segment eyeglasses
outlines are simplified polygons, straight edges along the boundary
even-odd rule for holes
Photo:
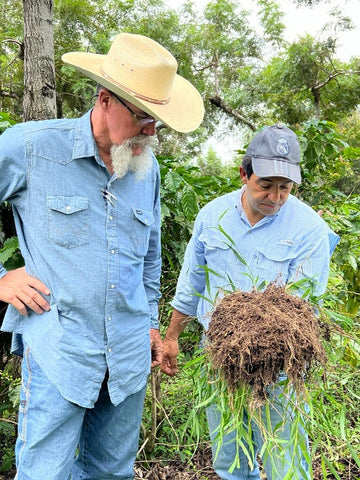
[[[143,127],[151,123],[155,123],[157,121],[153,117],[148,115],[146,116],[142,116],[138,114],[137,114],[127,105],[123,99],[114,93],[112,91],[112,95],[126,108],[137,121],[137,126],[139,127]]]

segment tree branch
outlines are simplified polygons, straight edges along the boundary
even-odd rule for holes
[[[220,96],[215,95],[214,97],[209,98],[210,103],[220,109],[224,112],[231,116],[241,123],[242,123],[247,126],[253,131],[255,131],[256,127],[248,120],[237,110],[232,108],[224,103]]]
[[[12,43],[16,44],[19,48],[19,57],[22,61],[24,58],[24,43],[12,38],[9,38],[2,40],[0,43]]]
[[[0,89],[0,97],[7,97],[15,99],[18,99],[19,98],[18,95],[14,94],[14,93],[3,90]]]
[[[338,71],[340,72],[335,72],[331,74],[329,74],[329,76],[325,81],[320,84],[315,85],[313,88],[314,89],[318,90],[322,88],[328,83],[335,78],[340,75],[359,75],[360,73],[360,71]]]

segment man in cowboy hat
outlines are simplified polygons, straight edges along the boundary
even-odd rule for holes
[[[161,264],[160,241],[159,168],[151,149],[150,139],[155,133],[157,120],[180,132],[190,132],[200,125],[204,112],[202,99],[194,87],[176,73],[177,64],[173,56],[158,43],[144,36],[122,33],[115,38],[107,55],[84,53],[65,53],[63,59],[99,84],[94,108],[79,119],[27,122],[8,129],[0,138],[0,199],[11,202],[25,267],[8,272],[0,263],[0,299],[10,304],[1,329],[13,333],[12,351],[23,356],[18,440],[16,444],[17,480],[107,479],[132,479],[147,378],[151,367],[161,362],[162,344],[158,328],[159,281]]]
[[[215,299],[225,291],[231,291],[234,286],[245,292],[270,282],[287,283],[302,280],[304,288],[313,287],[313,296],[320,296],[324,293],[328,278],[330,257],[339,239],[317,213],[290,193],[293,185],[301,183],[300,162],[300,148],[296,133],[283,125],[272,125],[259,131],[249,144],[239,170],[243,185],[241,189],[217,198],[204,207],[198,214],[191,239],[187,247],[175,295],[172,304],[174,308],[164,341],[162,370],[171,377],[177,373],[178,338],[191,319],[196,316],[204,329],[208,328]],[[262,428],[244,414],[244,429],[248,427],[253,441],[248,444],[233,431],[226,434],[220,443],[219,436],[223,426],[220,412],[214,405],[207,409],[208,420],[212,443],[214,469],[222,480],[260,480],[260,473],[257,461],[257,452],[264,452],[264,430],[275,439],[271,453],[263,456],[264,466],[268,480],[280,480],[286,478],[297,480],[307,480],[311,478],[306,436],[301,428],[291,424],[290,407],[281,385],[286,376],[280,375],[279,384],[274,386],[272,403],[262,409],[264,421]],[[230,469],[238,457],[234,470]],[[298,446],[294,448],[294,435]]]

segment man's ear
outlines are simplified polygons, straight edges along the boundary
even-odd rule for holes
[[[110,99],[111,101],[112,96],[109,90],[102,88],[99,93],[98,96],[98,100],[100,105],[104,110],[108,110]]]
[[[246,172],[243,166],[241,164],[239,168],[240,176],[241,180],[244,184],[247,183],[248,179]]]

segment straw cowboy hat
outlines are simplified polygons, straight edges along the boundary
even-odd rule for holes
[[[204,112],[203,102],[199,93],[192,84],[177,74],[177,62],[170,52],[152,39],[138,34],[120,33],[115,38],[107,55],[84,52],[71,52],[63,55],[62,60],[114,93],[175,130],[181,132],[190,132],[196,129],[203,120]]]

